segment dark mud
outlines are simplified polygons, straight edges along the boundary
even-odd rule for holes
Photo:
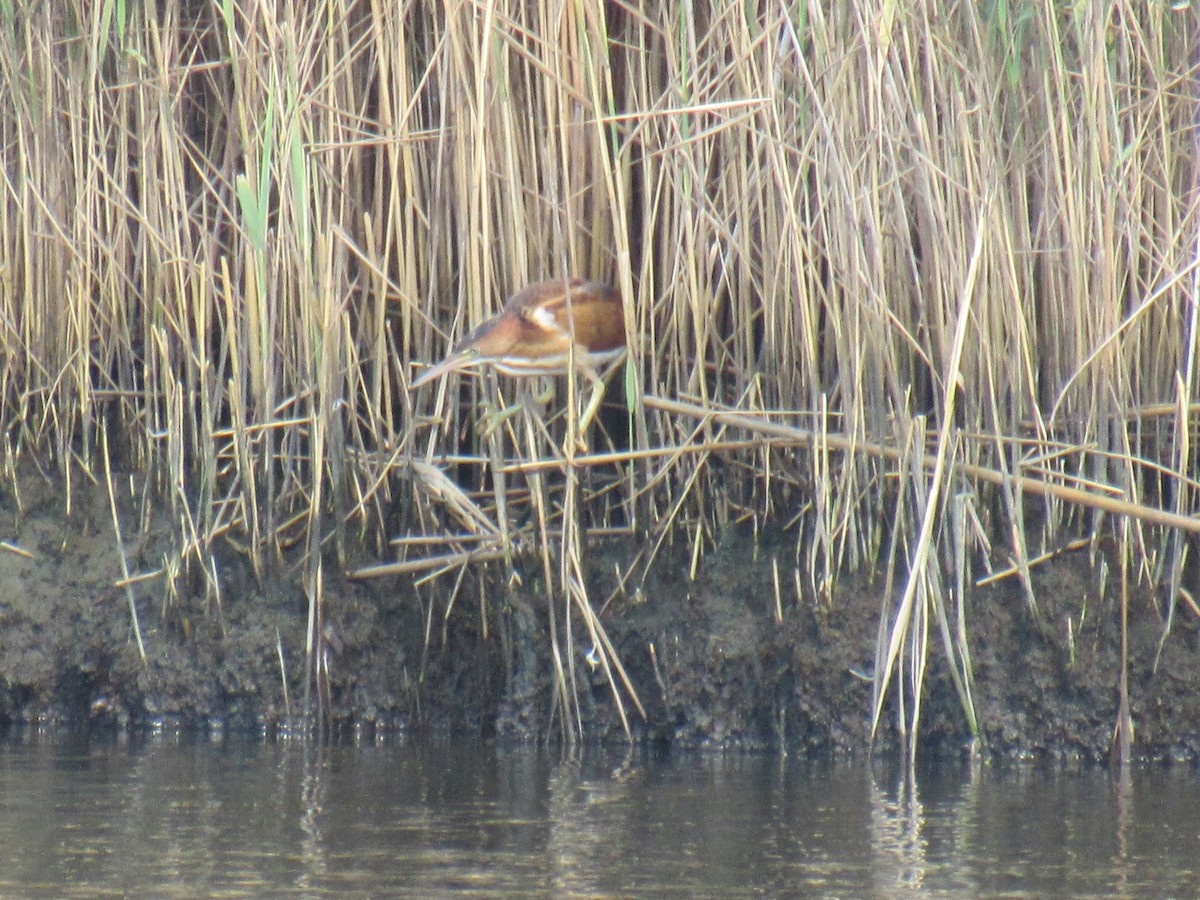
[[[562,732],[550,646],[551,610],[534,561],[519,580],[497,565],[467,572],[454,605],[447,607],[453,576],[418,589],[407,578],[350,582],[325,566],[325,676],[306,665],[307,596],[286,558],[260,580],[238,552],[222,552],[218,565],[219,596],[206,592],[198,565],[137,581],[126,590],[106,489],[88,481],[67,486],[36,474],[0,495],[0,720],[88,727],[210,727],[264,730],[287,727],[327,689],[331,728],[458,732],[469,737],[529,739]],[[601,620],[646,714],[638,714],[627,691],[621,695],[635,737],[677,746],[858,752],[870,746],[871,669],[883,600],[883,578],[848,575],[820,602],[803,577],[796,597],[794,538],[729,530],[701,560],[695,578],[690,578],[691,548],[665,546],[644,582],[618,589],[617,576],[638,549],[623,542],[589,547],[589,594]],[[984,754],[1006,757],[1105,760],[1117,720],[1121,641],[1118,576],[1098,577],[1102,555],[1078,551],[1034,569],[1037,618],[1014,578],[972,591],[967,604],[967,629]],[[1200,759],[1200,621],[1182,604],[1156,672],[1151,671],[1163,623],[1154,592],[1136,584],[1129,598],[1129,687],[1137,757],[1183,761]],[[555,598],[553,627],[564,643],[571,634],[578,713],[588,738],[623,740],[624,731],[607,678],[586,660],[591,643],[584,624]],[[933,628],[920,741],[926,752],[962,753],[972,740]],[[170,510],[140,518],[127,508],[122,523],[128,574],[152,573],[174,563]],[[876,745],[891,749],[897,743],[894,690]],[[141,660],[132,623],[131,594],[147,656]]]

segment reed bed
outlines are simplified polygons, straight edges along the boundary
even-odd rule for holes
[[[154,5],[67,1],[0,6],[0,135],[6,170],[0,210],[0,394],[6,471],[17,495],[16,461],[35,457],[69,480],[137,468],[152,478],[142,504],[169,502],[178,537],[165,582],[197,574],[219,608],[215,548],[233,543],[261,573],[296,565],[309,595],[310,661],[318,654],[325,567],[409,580],[429,607],[457,603],[463,568],[484,566],[502,584],[515,556],[536,558],[547,601],[559,728],[568,739],[581,732],[574,643],[592,642],[625,717],[639,707],[583,578],[587,533],[647,537],[628,579],[667,541],[702,556],[731,522],[787,527],[796,548],[781,577],[804,603],[831,603],[838,573],[872,566],[887,580],[875,667],[875,721],[895,694],[898,726],[914,748],[930,644],[942,649],[973,728],[969,588],[998,559],[1024,584],[1030,617],[1041,616],[1029,567],[1074,540],[1116,536],[1122,576],[1156,585],[1173,616],[1196,520],[1196,13],[1161,2],[895,4],[581,2],[574,4],[202,0]],[[410,393],[409,381],[524,282],[571,274],[608,280],[623,292],[630,357],[607,390],[614,441],[594,431],[588,454],[567,449],[574,385],[543,408],[534,403],[486,440],[473,429],[479,400],[511,402],[519,388],[507,379],[453,379]],[[384,564],[361,564],[364,546]]]

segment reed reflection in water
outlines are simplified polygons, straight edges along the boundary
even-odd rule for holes
[[[0,746],[0,788],[6,801],[0,823],[0,895],[61,897],[136,896],[626,896],[1032,897],[1048,895],[1195,896],[1200,883],[1200,777],[1186,768],[1139,770],[1123,781],[1105,772],[943,766],[911,776],[883,762],[807,762],[790,757],[589,752],[577,756],[458,743],[319,747],[234,740],[210,742],[163,738],[96,742],[22,732]]]

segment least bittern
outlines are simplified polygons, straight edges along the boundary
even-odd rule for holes
[[[573,279],[544,281],[522,288],[509,299],[502,312],[468,333],[445,359],[411,382],[413,390],[450,372],[488,366],[511,376],[551,375],[566,374],[571,364],[592,383],[592,396],[579,420],[578,435],[582,436],[598,409],[604,394],[604,380],[624,354],[626,345],[621,295],[606,284]]]

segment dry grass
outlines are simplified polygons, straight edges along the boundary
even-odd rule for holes
[[[0,134],[6,173],[0,211],[0,389],[6,471],[25,454],[52,461],[65,478],[98,477],[105,429],[122,464],[148,470],[179,524],[178,556],[163,571],[203,573],[219,609],[213,546],[232,540],[263,570],[300,558],[310,599],[310,651],[322,629],[322,565],[344,565],[351,541],[384,548],[386,511],[415,484],[409,537],[397,544],[400,566],[446,574],[479,560],[536,552],[549,595],[562,734],[578,733],[573,640],[593,641],[625,715],[638,701],[606,639],[583,575],[581,518],[705,550],[730,521],[787,522],[797,537],[791,578],[822,604],[846,567],[882,566],[897,599],[882,609],[875,714],[891,689],[903,698],[900,727],[915,738],[928,641],[942,644],[973,722],[965,589],[984,551],[1010,558],[1037,617],[1029,561],[1081,534],[1117,533],[1132,577],[1178,595],[1195,495],[1196,272],[1195,13],[1163,3],[959,4],[930,19],[917,4],[717,3],[684,16],[681,4],[274,3],[67,3],[0,6]],[[472,433],[474,389],[461,394],[457,380],[409,394],[411,363],[434,360],[524,281],[568,274],[608,279],[624,292],[632,358],[608,394],[629,401],[631,446],[585,491],[578,474],[595,460],[563,458],[564,421],[528,411],[486,442]],[[714,453],[740,467],[741,480],[707,478]],[[1039,531],[1025,530],[1029,504],[1040,505]],[[487,396],[513,385],[479,380]]]

